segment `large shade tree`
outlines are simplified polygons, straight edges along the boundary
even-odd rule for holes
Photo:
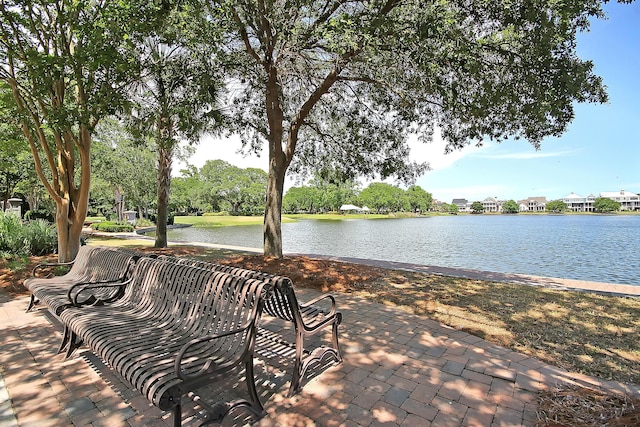
[[[515,0],[511,1],[450,0],[429,2],[406,0],[345,1],[341,0],[304,0],[293,2],[211,0],[211,17],[227,24],[226,63],[233,86],[230,112],[246,146],[253,148],[268,144],[269,179],[264,222],[264,255],[282,256],[281,215],[283,188],[287,170],[303,173],[325,169],[338,170],[347,178],[356,175],[388,177],[392,175],[409,182],[427,166],[409,162],[408,137],[412,132],[428,142],[437,126],[451,150],[492,139],[525,138],[537,148],[545,136],[562,134],[574,115],[574,102],[603,102],[607,98],[600,79],[593,72],[593,64],[576,56],[576,32],[588,29],[590,17],[603,15],[600,0],[580,0],[572,2]]]
[[[119,2],[103,0],[1,0],[0,5],[0,78],[10,86],[17,109],[20,126],[29,144],[37,173],[56,205],[55,220],[57,226],[59,259],[64,262],[74,259],[80,244],[80,237],[88,206],[91,170],[90,153],[92,132],[102,118],[115,112],[123,105],[125,89],[136,73],[136,60],[132,48],[139,30],[152,23],[158,9],[154,1],[139,1]]]

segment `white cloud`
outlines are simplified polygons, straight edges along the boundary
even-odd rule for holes
[[[432,171],[442,170],[453,166],[458,161],[463,158],[476,153],[484,148],[473,145],[445,154],[446,143],[442,138],[440,133],[437,129],[434,133],[432,142],[426,143],[419,142],[416,136],[409,137],[409,145],[411,149],[410,158],[415,161],[422,162],[428,162]]]
[[[242,147],[240,139],[236,134],[228,138],[215,138],[211,136],[207,136],[203,137],[195,148],[194,154],[189,158],[188,163],[199,168],[203,166],[207,160],[212,160],[221,159],[235,166],[246,168],[258,168],[264,170],[268,170],[268,154],[266,150],[266,145],[261,151],[260,156],[254,153],[244,155],[239,152]],[[184,168],[184,163],[178,161],[178,166],[174,168],[175,173],[179,173],[180,169]]]
[[[500,154],[484,154],[477,156],[480,157],[490,159],[518,159],[523,160],[544,158],[563,157],[569,156],[575,154],[578,150],[566,150],[562,151],[557,151],[553,152],[543,151],[535,151],[519,152]]]

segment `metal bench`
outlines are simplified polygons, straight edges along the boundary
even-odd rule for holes
[[[175,427],[181,424],[181,398],[186,395],[194,399],[209,412],[213,420],[220,420],[233,408],[246,405],[258,418],[265,414],[257,393],[253,374],[253,355],[257,326],[264,302],[269,296],[272,286],[267,282],[151,258],[142,258],[136,263],[129,281],[113,287],[124,287],[124,296],[111,304],[93,307],[66,307],[60,314],[60,319],[71,332],[69,344],[70,350],[84,343],[125,380],[139,391],[152,403],[163,410],[173,410]],[[195,389],[211,382],[229,380],[232,369],[244,366],[249,399],[240,399],[211,406],[195,397]]]
[[[117,288],[109,287],[102,288],[94,286],[91,293],[82,295],[78,291],[86,284],[106,284],[125,281],[131,270],[133,264],[142,255],[137,252],[125,249],[94,246],[81,246],[74,261],[67,263],[45,263],[37,265],[32,272],[32,277],[25,280],[24,285],[31,293],[30,301],[26,311],[30,311],[38,302],[43,302],[52,313],[58,315],[62,309],[73,301],[78,305],[94,304],[99,301],[109,301],[119,297]],[[70,270],[65,275],[55,276],[50,274],[45,277],[39,277],[39,271],[50,267],[71,266]]]
[[[337,363],[343,362],[338,339],[338,327],[342,320],[342,313],[337,311],[335,298],[328,293],[301,304],[296,297],[292,282],[288,278],[250,270],[185,258],[180,258],[163,255],[158,258],[187,265],[191,265],[244,277],[269,281],[274,287],[273,296],[265,302],[264,313],[294,323],[296,337],[295,346],[295,359],[291,383],[288,393],[289,397],[301,390],[301,382],[308,368],[314,364],[323,360],[327,357],[333,357]],[[332,347],[319,347],[311,351],[306,350],[304,346],[305,337],[315,335],[330,326],[332,330]]]

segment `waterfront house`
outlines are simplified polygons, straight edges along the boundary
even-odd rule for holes
[[[518,201],[519,209],[522,212],[544,212],[546,209],[547,200],[546,197],[530,197],[523,200]]]
[[[484,212],[499,212],[499,207],[497,199],[492,197],[488,197],[482,201]]]
[[[469,212],[470,210],[471,203],[466,199],[452,199],[452,204],[456,205],[458,208],[460,212]]]
[[[573,192],[563,198],[562,201],[566,204],[569,211],[578,212],[593,212],[594,210],[593,204],[595,200],[595,196],[591,194],[585,197],[577,195]]]
[[[623,190],[618,191],[620,192],[601,192],[598,197],[608,198],[617,202],[620,203],[620,210],[625,211],[631,211],[640,210],[640,198],[637,194]]]

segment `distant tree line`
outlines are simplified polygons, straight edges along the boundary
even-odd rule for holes
[[[175,212],[184,213],[218,212],[225,211],[235,215],[248,215],[263,214],[265,206],[265,193],[267,185],[268,174],[263,170],[256,168],[240,168],[222,160],[208,160],[202,168],[190,167],[182,172],[182,176],[173,178],[171,184],[172,189],[170,206]]]
[[[425,212],[431,209],[433,201],[432,195],[417,185],[411,186],[406,190],[391,184],[380,182],[371,183],[366,188],[359,190],[358,185],[351,181],[343,183],[328,182],[316,177],[309,185],[290,188],[283,197],[283,211],[289,213],[297,213],[301,212],[312,213],[338,211],[342,205],[351,204],[368,208],[373,212],[379,213],[394,212],[412,212],[416,213]]]

